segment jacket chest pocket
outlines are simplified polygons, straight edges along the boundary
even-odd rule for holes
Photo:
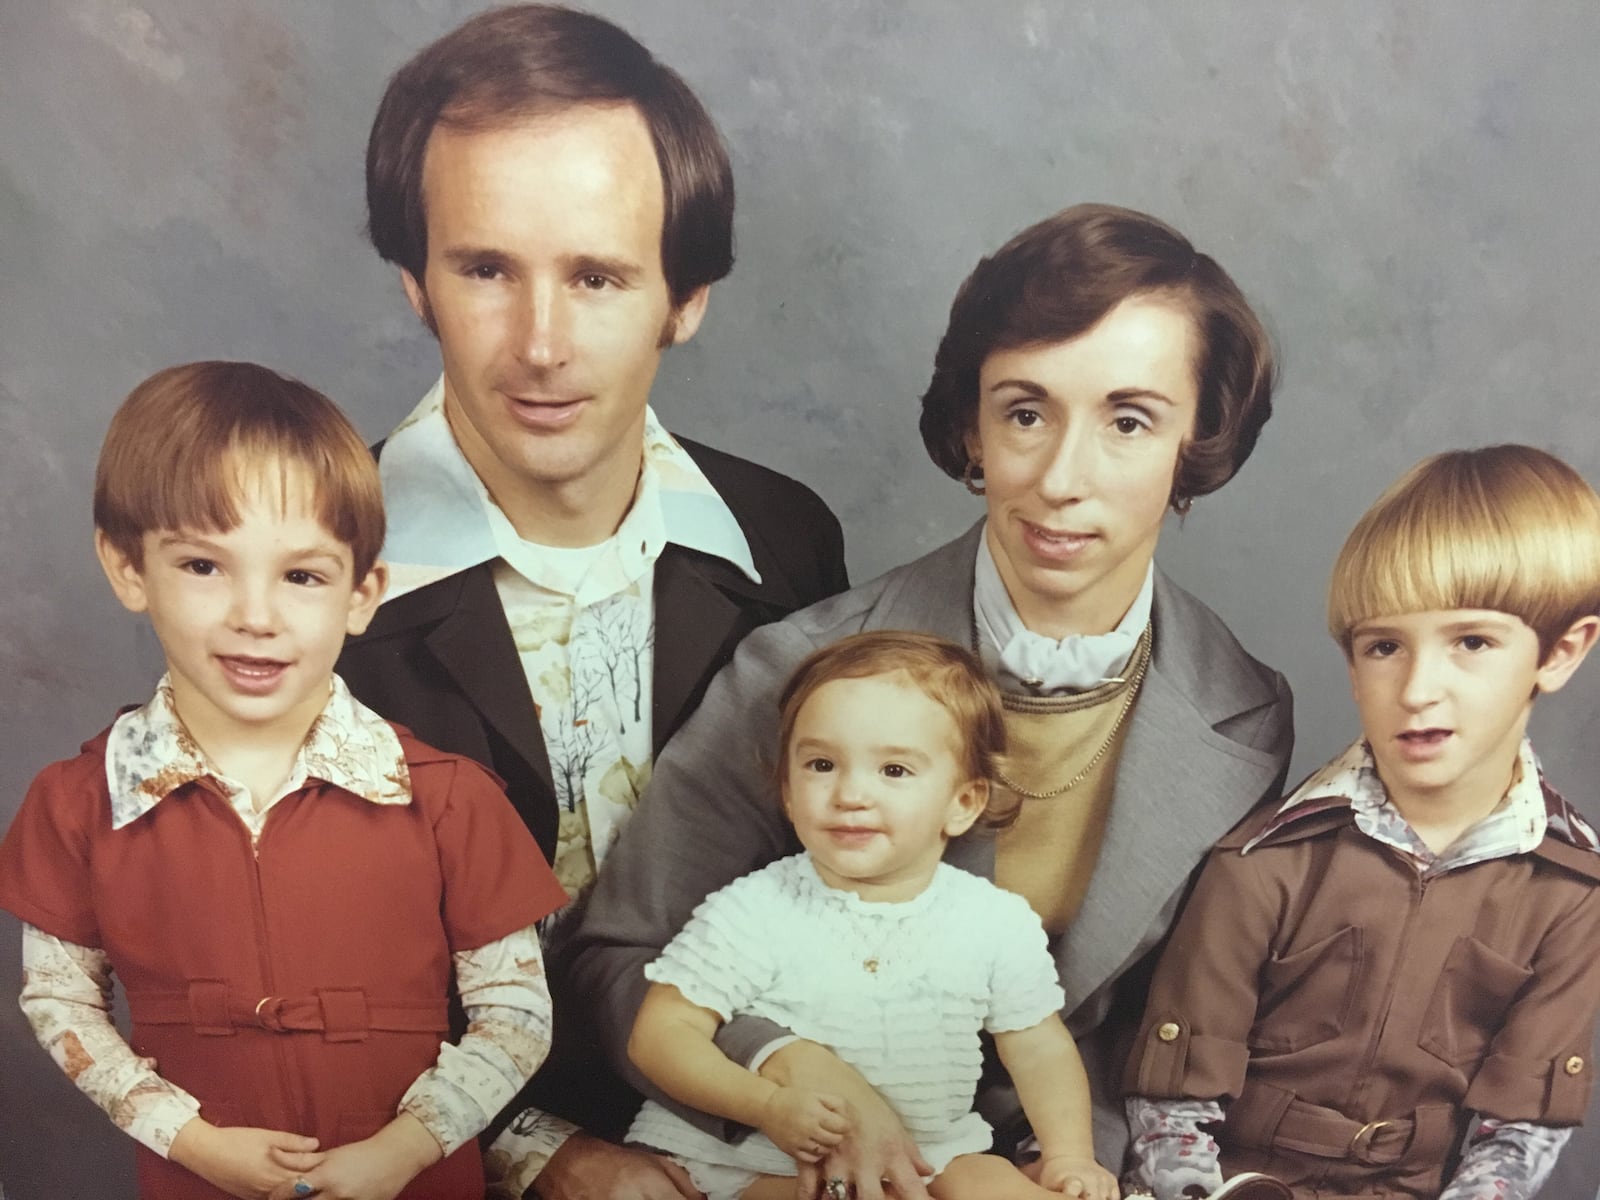
[[[1419,1046],[1445,1062],[1458,1067],[1469,1066],[1481,1059],[1495,1033],[1501,1028],[1511,1004],[1534,973],[1476,939],[1462,935],[1454,943],[1428,1005],[1419,1036]]]
[[[1362,931],[1354,926],[1346,926],[1314,943],[1266,962],[1260,972],[1256,1019],[1248,1040],[1250,1049],[1280,1053],[1295,1052],[1337,1037],[1344,1028],[1354,995],[1362,957]]]

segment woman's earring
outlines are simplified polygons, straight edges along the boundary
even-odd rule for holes
[[[969,457],[967,461],[963,472],[962,481],[966,489],[970,494],[981,497],[985,495],[985,488],[981,486],[983,479],[982,466]]]
[[[1179,517],[1186,517],[1192,508],[1193,497],[1174,493],[1170,501],[1170,507]]]

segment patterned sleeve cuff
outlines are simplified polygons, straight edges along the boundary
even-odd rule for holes
[[[1224,1115],[1217,1101],[1182,1099],[1170,1100],[1134,1095],[1126,1100],[1126,1112],[1132,1139],[1129,1150],[1129,1167],[1123,1185],[1148,1189],[1160,1200],[1179,1200],[1189,1187],[1200,1187],[1207,1195],[1223,1184],[1218,1144],[1201,1126],[1219,1123]]]
[[[436,1064],[415,1081],[401,1102],[401,1109],[417,1118],[437,1140],[446,1156],[473,1138],[507,1105],[542,1062],[550,1045],[550,1003],[535,929],[531,926],[494,943],[453,955],[457,984],[469,1024],[458,1045],[442,1044]]]
[[[521,1200],[554,1155],[570,1136],[581,1131],[579,1127],[557,1116],[531,1108],[520,1113],[492,1144],[485,1156],[485,1171],[488,1184],[487,1197],[491,1200]]]
[[[172,1143],[180,1130],[198,1115],[200,1107],[197,1101],[186,1092],[162,1083],[163,1087],[151,1088],[148,1098],[142,1100],[135,1094],[128,1097],[131,1119],[125,1130],[140,1143],[164,1158],[169,1156]]]
[[[1572,1127],[1557,1127],[1527,1122],[1505,1122],[1486,1118],[1475,1129],[1469,1145],[1448,1185],[1440,1195],[1440,1200],[1529,1200],[1537,1195],[1553,1170],[1560,1154],[1573,1132]]]

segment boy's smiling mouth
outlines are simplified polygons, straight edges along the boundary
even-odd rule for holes
[[[291,664],[285,661],[248,656],[226,656],[220,655],[216,658],[232,686],[241,691],[262,694],[269,692],[275,688]]]

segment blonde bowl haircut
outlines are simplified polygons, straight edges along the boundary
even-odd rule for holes
[[[186,529],[225,532],[238,526],[240,499],[256,488],[277,488],[281,504],[286,504],[292,479],[308,482],[318,523],[352,552],[355,583],[365,579],[377,560],[386,533],[377,462],[353,425],[327,397],[306,385],[253,363],[209,361],[173,366],[139,383],[112,418],[97,464],[93,504],[94,525],[136,569],[143,569],[143,534]]]
[[[1349,657],[1355,627],[1378,617],[1434,610],[1485,609],[1517,616],[1538,634],[1542,662],[1557,641],[1577,620],[1600,612],[1600,495],[1572,468],[1546,451],[1509,444],[1442,453],[1420,462],[1383,493],[1352,529],[1335,563],[1329,589],[1327,628]]]
[[[779,742],[774,774],[781,790],[784,783],[790,746],[797,718],[806,701],[825,684],[842,679],[857,679],[904,673],[926,696],[948,711],[956,727],[960,760],[965,778],[987,783],[992,804],[996,789],[992,785],[1007,739],[1000,693],[973,652],[932,634],[910,631],[870,631],[849,636],[812,652],[795,670],[779,696]],[[1016,819],[1014,809],[996,813],[992,807],[981,818],[987,825],[1002,826]]]

